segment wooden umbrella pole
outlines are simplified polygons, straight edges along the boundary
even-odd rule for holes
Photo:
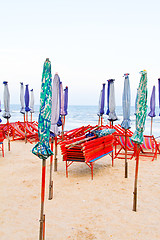
[[[100,127],[100,117],[99,115],[98,124]]]
[[[57,137],[56,135],[55,139],[54,143],[55,141],[55,147],[54,160],[54,171],[57,171]]]
[[[26,127],[25,114],[24,115],[24,123],[25,135],[25,143],[27,143],[27,138]]]
[[[152,127],[153,121],[153,117],[151,117],[151,125],[150,134],[152,137]]]
[[[125,178],[128,178],[128,168],[127,155],[127,129],[125,129]]]
[[[8,151],[10,151],[10,144],[9,131],[9,121],[7,117],[7,122],[8,134]]]
[[[50,158],[50,173],[49,188],[49,198],[47,199],[51,200],[53,197],[53,184],[52,175],[53,161],[53,155],[51,155]],[[54,139],[52,136],[51,141],[51,150],[53,153],[53,147]]]
[[[26,112],[26,121],[28,121],[28,112]]]
[[[101,116],[101,127],[103,124],[103,116]]]
[[[62,142],[63,140],[64,128],[64,120],[63,116],[61,117],[62,123]]]
[[[39,240],[44,240],[45,238],[45,220],[44,209],[44,205],[45,189],[45,181],[46,165],[46,161],[47,160],[43,159],[42,164],[42,176],[41,191],[41,206],[40,221],[40,225]]]
[[[137,156],[136,161],[135,176],[134,190],[133,195],[134,193],[133,202],[133,211],[137,211],[137,188],[138,174],[139,159],[140,147],[138,143],[137,146]]]

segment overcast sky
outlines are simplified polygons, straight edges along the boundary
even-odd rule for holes
[[[11,99],[11,103],[19,103],[19,98],[20,83],[29,84],[29,88],[34,90],[36,104],[39,104],[39,96],[43,66],[46,57],[50,58],[52,69],[53,77],[57,71],[64,86],[68,86],[69,90],[69,105],[98,105],[100,91],[102,87],[102,83],[107,83],[107,79],[114,78],[115,82],[116,105],[121,105],[124,80],[123,73],[130,73],[131,97],[132,105],[134,105],[136,93],[140,78],[140,71],[146,68],[148,75],[148,101],[150,101],[150,95],[154,84],[156,87],[156,99],[158,99],[158,79],[160,76],[160,21],[159,13],[160,9],[160,0],[136,0],[132,1],[124,0],[78,0],[29,0],[25,1],[21,0],[7,0],[0,3],[0,100],[3,98],[3,81],[8,81]]]

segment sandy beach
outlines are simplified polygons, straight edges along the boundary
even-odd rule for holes
[[[135,159],[129,161],[129,176],[126,180],[124,177],[124,160],[115,160],[114,168],[111,165],[111,158],[107,156],[97,161],[94,166],[94,178],[92,181],[89,167],[83,163],[74,163],[69,169],[69,175],[68,180],[65,175],[65,164],[62,160],[60,149],[58,149],[58,172],[53,172],[54,190],[54,198],[48,201],[49,179],[49,159],[47,159],[46,180],[45,210],[46,220],[46,240],[92,240],[96,239],[101,240],[160,240],[160,154],[155,161],[151,162],[150,158],[144,159],[140,158],[138,182],[138,203],[137,212],[132,211],[135,167]],[[9,152],[7,148],[7,142],[5,139],[5,157],[0,156],[0,230],[0,240],[34,240],[39,238],[40,197],[41,183],[41,161],[30,152],[35,144],[26,143],[22,141],[11,142],[11,151]]]

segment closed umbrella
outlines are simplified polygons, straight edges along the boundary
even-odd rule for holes
[[[152,135],[152,131],[153,117],[154,117],[156,116],[155,111],[155,86],[153,86],[152,92],[150,100],[150,111],[148,115],[149,116],[151,117],[151,124],[150,135]]]
[[[60,112],[62,124],[62,134],[61,132],[62,136],[62,140],[63,140],[64,128],[64,113],[65,115],[64,110],[64,100],[63,85],[61,81],[60,84],[60,93],[61,101]]]
[[[68,86],[66,86],[64,90],[64,126],[65,124],[65,117],[68,113],[67,109],[68,111]]]
[[[123,120],[121,124],[121,126],[124,130],[125,128],[125,178],[129,177],[128,176],[128,170],[127,153],[127,129],[131,128],[130,127],[130,89],[129,74],[127,73],[125,74],[124,75],[125,79],[124,80],[124,86],[122,99],[123,115]]]
[[[160,77],[158,80],[158,87],[159,99],[159,110],[160,108]],[[159,111],[159,115],[160,117],[160,113]]]
[[[100,95],[99,101],[99,105],[98,114],[97,114],[99,117],[99,121],[98,125],[101,125],[102,127],[103,117],[104,112],[105,98],[105,84],[106,83],[102,84],[102,89]]]
[[[22,81],[20,84],[20,100],[21,106],[20,113],[25,114],[25,109],[24,96],[24,86]]]
[[[107,81],[110,81],[110,85],[109,98],[109,116],[108,120],[112,123],[110,124],[113,125],[113,121],[116,121],[118,119],[115,112],[115,97],[114,82],[115,80],[113,79],[111,79]]]
[[[50,148],[49,143],[50,136],[51,118],[51,114],[52,94],[52,88],[51,81],[52,83],[51,68],[51,63],[48,58],[44,63],[42,77],[41,89],[40,100],[40,109],[38,123],[38,129],[39,141],[32,150],[32,153],[39,157],[42,161],[42,175],[41,196],[41,204],[40,225],[40,231],[39,238],[40,240],[44,240],[45,230],[45,222],[44,207],[45,187],[45,181],[46,163],[46,159],[53,154],[53,153]]]
[[[110,80],[107,80],[108,84],[107,89],[107,110],[106,115],[109,115],[109,100],[110,86]]]
[[[26,117],[26,121],[28,121],[28,112],[30,111],[29,104],[29,88],[27,83],[25,90],[25,105]]]
[[[4,86],[4,112],[2,116],[7,119],[8,133],[8,149],[10,152],[10,146],[9,131],[9,118],[11,117],[10,110],[10,96],[8,86],[8,82],[5,81],[3,82]]]
[[[53,148],[54,138],[55,140],[55,144],[54,161],[54,171],[57,171],[57,142],[58,128],[57,123],[59,119],[60,115],[60,79],[58,74],[56,73],[53,80],[52,89],[52,102],[51,119],[51,127],[50,131],[51,135],[51,149],[53,152]],[[50,201],[53,197],[53,187],[52,174],[53,156],[51,156],[50,159],[50,171],[49,188],[49,199]]]
[[[32,88],[30,91],[31,92],[30,97],[31,95],[30,106],[31,120],[32,123],[32,113],[34,113],[34,92]]]
[[[136,160],[135,177],[134,190],[133,195],[134,193],[133,206],[133,211],[136,211],[137,209],[137,189],[138,171],[139,160],[140,144],[144,143],[143,142],[143,135],[145,124],[146,117],[147,113],[147,74],[146,70],[144,70],[140,72],[141,74],[141,76],[137,94],[137,100],[136,107],[137,105],[136,118],[136,129],[131,139],[132,139],[133,143],[134,141],[137,145],[137,153]]]

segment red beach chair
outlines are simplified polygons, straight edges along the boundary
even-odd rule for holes
[[[67,162],[66,163],[66,177],[68,177],[68,167],[75,162],[83,162],[87,164],[87,165],[91,170],[91,177],[93,180],[93,166],[95,162],[96,161],[106,155],[111,154],[112,158],[112,167],[113,165],[113,154],[112,156],[113,148],[113,136],[111,135],[104,136],[99,138],[95,138],[94,136],[86,138],[85,139],[85,135],[78,138],[67,141],[64,141],[60,143],[61,147],[61,151],[63,156],[63,161]]]
[[[148,157],[152,157],[152,161],[154,161],[154,159],[157,159],[157,153],[160,153],[160,150],[159,145],[153,135],[152,136],[146,135],[144,135],[143,144],[140,146],[141,148],[140,156]]]

